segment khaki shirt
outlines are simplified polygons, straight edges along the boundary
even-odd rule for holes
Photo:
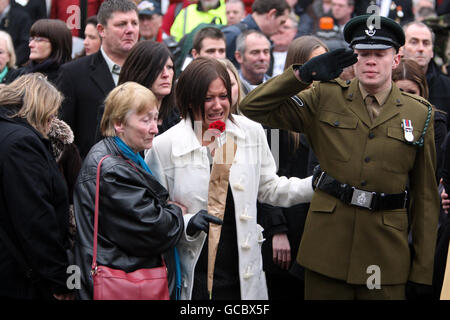
[[[392,87],[392,86],[378,93],[373,96],[368,93],[362,86],[360,82],[358,86],[361,92],[362,97],[365,103],[369,116],[372,121],[372,123],[379,114],[380,114],[381,110],[389,95],[391,91]]]
[[[321,190],[315,190],[308,214],[297,258],[298,263],[311,270],[332,278],[344,280],[353,284],[365,284],[370,275],[366,272],[371,265],[379,266],[381,273],[381,285],[404,284],[407,280],[431,285],[439,208],[439,200],[435,175],[436,160],[433,121],[433,113],[424,138],[424,147],[413,146],[405,140],[401,119],[411,120],[415,142],[421,135],[428,115],[429,103],[419,97],[401,91],[393,84],[389,93],[376,97],[381,107],[371,117],[365,105],[358,80],[348,81],[335,80],[326,82],[316,82],[307,90],[309,84],[298,81],[291,66],[282,74],[259,86],[247,95],[240,105],[240,109],[244,115],[269,127],[302,132],[306,134],[323,170],[336,179],[351,186],[368,191],[390,193],[401,193],[409,185],[410,208],[385,211],[370,211],[364,208],[348,205]],[[408,241],[409,226],[411,230],[415,255],[412,261]]]

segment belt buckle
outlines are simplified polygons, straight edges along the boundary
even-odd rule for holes
[[[352,187],[353,191],[352,198],[350,204],[353,205],[366,208],[370,210],[372,210],[372,204],[373,198],[376,193],[374,192],[370,192],[358,189],[354,187]]]

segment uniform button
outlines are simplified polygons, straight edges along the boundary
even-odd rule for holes
[[[370,138],[368,139],[372,139],[376,136],[375,135],[373,132],[370,132],[368,136]]]
[[[337,119],[334,123],[334,127],[335,125],[336,127],[340,125],[340,123]]]
[[[362,180],[360,184],[362,185],[360,186],[366,186],[367,184],[368,183],[364,180],[363,181]]]
[[[364,160],[366,163],[370,162],[371,158],[370,160],[370,157],[365,157]]]

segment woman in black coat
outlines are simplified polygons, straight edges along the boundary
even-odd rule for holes
[[[57,113],[62,100],[61,94],[40,74],[36,73],[23,76],[0,90],[0,227],[4,233],[0,240],[0,296],[18,298],[64,299],[72,297],[66,284],[69,262],[65,251],[69,248],[68,233],[69,204],[66,185],[59,172],[47,138],[51,120]],[[25,260],[24,264],[19,263],[18,255]],[[8,245],[8,239],[13,246]]]
[[[93,223],[96,189],[96,172],[100,159],[108,155],[101,165],[98,223],[98,245],[97,264],[130,272],[138,269],[158,267],[162,265],[162,255],[167,252],[172,253],[184,230],[182,208],[173,202],[168,201],[168,192],[156,179],[140,155],[141,150],[152,148],[153,139],[157,132],[157,100],[150,90],[134,82],[126,82],[111,91],[105,101],[105,109],[101,122],[101,134],[106,137],[92,147],[83,162],[74,191],[74,208],[77,227],[77,240],[75,244],[75,262],[81,269],[81,289],[79,293],[81,299],[92,299],[94,293],[91,269],[93,250]],[[175,270],[168,268],[169,291],[174,291]]]
[[[61,65],[71,60],[72,48],[72,38],[71,33],[67,26],[63,21],[52,19],[42,19],[35,22],[31,27],[30,31],[29,46],[30,50],[29,61],[25,66],[15,71],[10,82],[21,75],[36,72],[44,74],[51,83],[55,84],[59,74],[59,70]]]

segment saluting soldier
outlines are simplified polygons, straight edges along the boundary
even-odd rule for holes
[[[296,262],[305,267],[305,299],[405,299],[405,286],[421,290],[432,282],[433,263],[439,206],[435,169],[435,151],[433,121],[434,115],[430,104],[421,97],[400,91],[391,80],[392,71],[399,63],[398,49],[404,44],[405,38],[402,28],[394,21],[384,17],[364,15],[353,18],[344,28],[344,37],[353,49],[338,49],[313,58],[303,65],[293,65],[282,74],[257,87],[241,102],[240,109],[248,117],[270,127],[301,132],[306,134],[321,166],[316,171],[313,178],[315,190],[308,214]],[[351,81],[343,81],[337,78],[344,68],[354,63],[356,78]],[[408,231],[412,233],[412,250],[408,244]]]

